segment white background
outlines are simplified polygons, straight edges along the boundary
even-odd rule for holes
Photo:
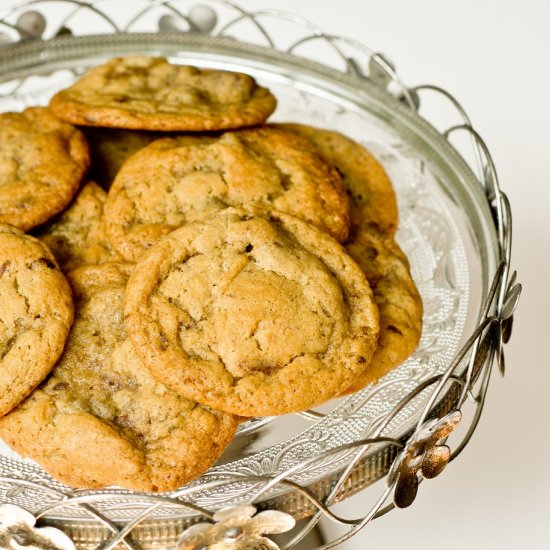
[[[432,82],[449,90],[460,100],[493,153],[502,187],[511,199],[514,217],[514,243],[513,264],[525,289],[516,317],[513,338],[507,349],[507,378],[494,377],[482,422],[467,450],[438,479],[422,483],[417,501],[406,511],[395,511],[373,523],[354,539],[340,547],[344,550],[379,548],[438,549],[550,549],[550,464],[549,419],[550,369],[548,354],[550,339],[550,291],[550,180],[547,173],[550,160],[550,3],[544,0],[460,0],[389,0],[385,2],[368,0],[235,0],[247,9],[271,8],[294,12],[311,20],[330,33],[352,37],[389,56],[408,85]],[[364,498],[356,497],[339,508],[351,517],[361,515]],[[1,8],[14,3],[0,0]],[[329,539],[330,526],[323,525]]]
[[[511,549],[550,549],[550,431],[549,427],[550,363],[550,288],[550,2],[543,0],[460,0],[389,0],[384,2],[369,0],[240,0],[240,4],[248,9],[277,8],[305,16],[328,32],[352,37],[389,56],[408,85],[431,83],[441,85],[458,97],[492,151],[502,187],[511,200],[514,218],[513,268],[517,269],[525,290],[515,317],[514,335],[507,349],[507,376],[493,378],[484,415],[474,438],[462,455],[438,479],[422,483],[416,502],[407,510],[395,511],[369,525],[359,536],[340,547],[344,550],[365,550],[374,548],[507,550]],[[361,515],[361,498],[355,498],[339,509],[354,517]]]

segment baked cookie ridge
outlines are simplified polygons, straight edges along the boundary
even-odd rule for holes
[[[213,407],[243,416],[267,416],[302,410],[326,401],[347,387],[371,359],[378,333],[378,314],[369,285],[360,270],[333,238],[295,217],[273,211],[269,215],[230,208],[206,220],[186,225],[161,240],[138,264],[128,283],[125,301],[125,313],[128,331],[138,353],[154,375],[178,393]]]
[[[87,142],[80,131],[57,117],[46,108],[40,107],[30,107],[20,113],[0,113],[0,223],[10,224],[26,231],[45,222],[59,212],[69,203],[76,192],[89,166],[89,154]]]
[[[373,290],[375,300],[380,312],[380,332],[377,346],[371,362],[345,393],[351,393],[377,381],[408,358],[414,351],[419,343],[422,331],[422,300],[411,275],[408,260],[394,239],[398,223],[397,199],[392,184],[382,166],[365,147],[338,132],[299,124],[274,125],[296,133],[310,140],[322,157],[339,171],[350,200],[350,233],[344,245],[347,251],[363,270]]]
[[[275,209],[294,215],[328,232],[341,242],[348,236],[349,220],[349,207],[340,176],[320,158],[308,141],[291,133],[271,128],[254,128],[225,133],[220,136],[183,136],[158,140],[134,154],[123,166],[109,192],[105,212],[108,238],[115,249],[128,261],[135,261],[163,236],[184,224],[206,218],[227,207],[261,206],[268,210]]]
[[[131,56],[114,58],[99,66],[92,68],[70,87],[57,93],[50,101],[50,108],[63,119],[77,125],[160,131],[207,131],[245,127],[263,123],[276,107],[276,99],[267,89],[259,86],[251,76],[241,73],[172,64],[162,57]]]
[[[238,423],[237,417],[208,409],[175,394],[153,378],[143,365],[126,335],[122,310],[124,290],[130,266],[118,262],[96,266],[85,266],[68,274],[75,295],[76,317],[65,351],[50,376],[24,403],[0,420],[0,436],[19,453],[40,463],[51,475],[70,485],[81,488],[98,488],[115,485],[135,490],[156,492],[173,490],[202,473],[212,465],[235,434]]]
[[[345,188],[350,200],[350,235],[365,223],[375,226],[378,232],[388,236],[394,236],[398,225],[398,211],[396,195],[391,182],[383,167],[367,148],[339,132],[300,124],[286,123],[272,125],[295,133],[307,139],[313,144],[317,151],[330,165],[335,167],[343,178]]]
[[[6,414],[23,400],[49,373],[62,352],[73,320],[73,304],[71,291],[52,254],[44,244],[11,226],[0,224],[0,417]]]
[[[372,228],[357,231],[345,246],[347,251],[362,269],[371,285],[380,316],[380,331],[376,349],[370,363],[360,374],[346,391],[346,394],[360,390],[369,384],[376,383],[383,376],[405,361],[414,352],[420,340],[422,333],[423,306],[421,296],[411,275],[408,261],[405,255],[393,238],[382,235]]]

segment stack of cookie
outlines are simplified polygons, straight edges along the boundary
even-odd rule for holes
[[[383,169],[366,149],[339,133],[293,124],[265,125],[277,101],[248,75],[174,65],[161,58],[117,58],[91,70],[71,87],[54,95],[49,106],[0,116],[0,436],[19,453],[37,461],[53,476],[80,489],[115,485],[143,491],[170,491],[199,475],[216,461],[244,418],[295,413],[372,383],[411,355],[420,338],[422,307],[406,258],[393,239],[398,220],[395,193]]]

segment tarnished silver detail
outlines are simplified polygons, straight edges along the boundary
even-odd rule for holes
[[[416,496],[420,478],[432,479],[441,473],[450,461],[451,455],[450,448],[440,442],[445,439],[455,430],[461,419],[461,411],[454,411],[439,419],[433,419],[427,422],[411,436],[402,452],[394,462],[388,476],[387,482],[389,486],[395,485],[394,500],[397,507],[404,508],[412,504]]]
[[[35,527],[36,519],[31,513],[20,507],[9,504],[2,504],[0,507],[0,548],[13,550],[23,548],[27,548],[30,550],[75,550],[75,546],[71,539],[61,531],[52,527]]]
[[[279,546],[264,535],[284,533],[292,529],[296,522],[291,515],[279,511],[269,510],[256,514],[256,507],[248,505],[249,506],[237,506],[219,511],[214,516],[215,523],[200,523],[192,526],[181,534],[176,550],[196,550],[201,548],[216,550],[279,550]]]
[[[502,310],[501,314],[501,318],[503,321],[507,320],[511,318],[519,302],[519,299],[521,295],[522,287],[521,285],[516,283],[509,290],[506,295],[504,304]]]
[[[34,10],[30,11],[26,11],[19,16],[16,22],[16,26],[20,34],[22,39],[35,38],[41,37],[46,28],[46,19],[42,13]]]

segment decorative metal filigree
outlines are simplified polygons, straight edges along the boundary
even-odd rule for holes
[[[433,419],[427,422],[411,436],[402,452],[394,462],[388,476],[388,485],[395,485],[394,501],[397,507],[402,508],[410,506],[416,497],[419,485],[420,477],[431,479],[440,474],[450,461],[451,451],[447,445],[440,444],[441,440],[446,439],[455,429],[461,419],[461,411],[454,411],[439,419]]]
[[[254,505],[230,507],[216,513],[213,518],[216,523],[200,523],[192,526],[183,533],[178,542],[178,550],[279,550],[279,546],[263,535],[270,534],[277,534],[287,532],[295,526],[295,520],[291,515],[277,511],[265,511],[257,514]]]
[[[511,336],[513,313],[522,292],[514,274],[509,276],[511,252],[511,211],[506,195],[502,193],[489,151],[461,106],[446,90],[430,85],[407,88],[387,57],[349,39],[328,35],[311,23],[290,14],[268,11],[249,12],[225,0],[206,0],[199,6],[188,0],[143,0],[125,4],[128,18],[122,23],[110,15],[110,2],[75,0],[57,0],[68,10],[55,25],[43,16],[50,0],[30,0],[0,13],[0,57],[17,41],[31,42],[84,33],[90,27],[77,19],[84,13],[101,21],[104,33],[141,32],[144,21],[154,21],[155,31],[188,33],[225,37],[238,35],[239,24],[251,24],[262,42],[273,48],[298,55],[311,43],[326,47],[340,71],[370,81],[414,111],[419,111],[427,92],[441,94],[460,116],[460,123],[441,134],[450,141],[457,131],[470,133],[476,154],[477,176],[491,210],[499,244],[499,262],[480,312],[477,327],[444,371],[428,370],[429,359],[446,348],[440,335],[453,330],[461,303],[454,287],[457,274],[452,271],[452,230],[443,214],[423,204],[421,186],[412,185],[407,198],[421,212],[427,231],[409,237],[429,240],[436,266],[429,282],[435,290],[433,303],[427,304],[426,326],[430,326],[430,338],[422,338],[416,362],[405,377],[392,379],[350,398],[327,416],[313,410],[300,415],[314,425],[282,445],[276,446],[243,464],[238,461],[213,469],[208,475],[170,495],[156,496],[119,491],[73,492],[55,481],[48,482],[36,467],[19,461],[15,471],[9,458],[0,457],[0,500],[21,503],[36,515],[16,507],[0,507],[0,547],[23,546],[61,550],[74,549],[73,544],[43,527],[35,528],[35,519],[63,513],[104,527],[102,550],[109,550],[119,544],[135,550],[144,519],[178,517],[178,530],[185,522],[210,521],[189,527],[179,538],[179,550],[199,549],[277,549],[276,544],[263,535],[291,530],[295,521],[282,512],[268,510],[255,514],[257,506],[277,507],[280,493],[290,492],[312,516],[307,525],[296,532],[286,548],[296,545],[315,525],[322,516],[350,528],[346,533],[322,548],[328,550],[349,539],[372,520],[395,506],[406,507],[415,499],[420,479],[437,476],[468,442],[480,420],[494,360],[503,375],[505,370],[503,348]],[[358,519],[346,519],[332,512],[331,505],[360,487],[352,481],[366,455],[377,448],[378,467],[368,482],[384,476],[393,460],[386,488],[375,505]],[[350,422],[370,403],[382,396],[392,403],[364,425],[351,441],[334,444],[335,435],[355,425]],[[266,23],[274,19],[302,29],[305,34],[279,47]],[[464,436],[451,447],[445,442],[460,420],[462,409],[469,400],[475,404],[473,419]],[[419,418],[414,428],[398,439],[388,436],[404,411]],[[15,80],[3,95],[26,105],[25,79]],[[214,511],[228,501],[243,503],[228,510]],[[450,293],[444,307],[438,302],[444,292]],[[403,395],[396,392],[397,385],[408,388]],[[118,515],[116,524],[109,515],[114,510]],[[309,485],[308,479],[323,480]],[[148,538],[154,531],[143,531]]]
[[[8,504],[0,505],[0,548],[14,550],[24,548],[30,550],[75,550],[75,546],[71,539],[61,531],[52,527],[35,527],[36,520],[34,516],[27,511],[20,507]]]

